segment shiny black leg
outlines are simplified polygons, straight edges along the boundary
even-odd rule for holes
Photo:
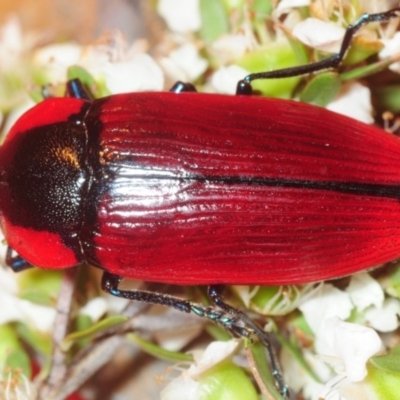
[[[223,301],[223,295],[225,287],[221,285],[211,285],[208,289],[208,296],[213,302],[213,303],[237,320],[243,321],[248,329],[250,328],[264,345],[267,351],[270,364],[277,388],[284,397],[287,398],[289,392],[282,376],[280,364],[274,351],[271,345],[269,334],[262,329],[243,312],[229,305]]]
[[[66,91],[68,96],[71,97],[77,98],[89,101],[92,101],[93,99],[89,92],[86,89],[81,81],[81,80],[76,78],[76,79],[69,80],[66,85]]]
[[[364,25],[373,22],[383,22],[395,18],[400,17],[400,8],[395,8],[386,12],[374,14],[364,14],[353,24],[348,26],[343,39],[339,53],[333,55],[323,60],[305,65],[271,71],[251,74],[238,82],[236,93],[238,95],[248,95],[252,93],[251,81],[260,79],[283,78],[304,75],[324,70],[337,68],[341,63],[349,48],[352,40],[356,32]]]
[[[123,278],[106,271],[103,272],[101,286],[104,291],[118,297],[155,304],[159,304],[174,308],[180,311],[189,313],[192,312],[197,315],[208,319],[221,326],[235,337],[242,337],[251,338],[256,334],[267,349],[272,372],[278,389],[286,400],[288,393],[288,389],[284,383],[276,357],[271,347],[268,334],[265,332],[244,313],[225,303],[222,298],[223,286],[210,286],[208,293],[211,299],[218,308],[198,304],[183,300],[177,297],[154,292],[137,290],[121,290],[117,288]]]
[[[169,91],[172,92],[176,93],[191,92],[197,92],[196,88],[192,84],[188,83],[183,83],[185,82],[178,81],[173,85]]]

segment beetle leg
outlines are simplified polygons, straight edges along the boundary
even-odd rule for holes
[[[233,336],[250,337],[254,334],[254,330],[246,327],[244,321],[236,317],[236,313],[227,312],[222,308],[220,310],[207,306],[190,302],[177,297],[149,291],[135,290],[121,290],[117,288],[123,278],[104,270],[101,284],[102,290],[115,296],[137,301],[145,302],[153,304],[159,304],[173,308],[188,313],[192,312],[200,316],[208,319],[220,325],[230,332]]]
[[[350,46],[352,40],[356,32],[364,25],[373,22],[378,22],[387,21],[393,18],[400,17],[400,8],[395,8],[387,12],[372,14],[364,14],[353,24],[347,27],[341,46],[339,53],[333,55],[320,61],[304,65],[265,72],[255,73],[247,75],[244,79],[238,82],[237,87],[236,94],[242,95],[245,94],[251,94],[251,81],[261,79],[281,78],[297,76],[308,74],[319,71],[336,68],[340,65]]]
[[[251,337],[254,333],[253,329],[247,328],[242,320],[239,320],[234,313],[227,313],[224,309],[218,310],[214,308],[190,302],[177,297],[149,291],[135,290],[121,290],[117,288],[123,278],[106,271],[103,271],[101,286],[104,291],[115,296],[137,301],[164,305],[188,313],[192,312],[202,317],[209,319],[222,326],[234,336],[247,337]]]
[[[206,318],[218,324],[233,335],[248,338],[256,334],[267,349],[274,379],[279,390],[285,399],[288,397],[288,389],[283,380],[280,370],[279,364],[271,347],[268,334],[255,324],[247,315],[223,302],[220,291],[222,287],[212,286],[208,289],[210,297],[220,310],[207,306],[190,302],[177,297],[148,291],[134,290],[121,290],[117,288],[123,278],[106,271],[103,271],[101,286],[104,291],[118,297],[121,297],[126,299],[162,305],[174,308],[180,311],[189,313],[192,312],[199,316]]]
[[[191,309],[190,302],[175,297],[154,292],[137,290],[122,290],[118,289],[118,285],[123,278],[117,275],[104,271],[102,278],[101,286],[104,291],[118,297],[155,304],[159,304],[174,308],[180,311],[190,313]]]
[[[271,344],[269,334],[262,329],[243,312],[229,305],[223,301],[224,286],[220,285],[212,285],[208,287],[208,295],[212,302],[228,314],[234,316],[236,319],[244,322],[246,326],[251,328],[265,347],[266,347],[270,364],[277,388],[285,399],[288,397],[289,390],[284,381],[279,362]]]
[[[196,88],[192,84],[188,83],[183,83],[185,82],[178,81],[173,85],[169,91],[172,92],[176,93],[189,92],[197,92]]]
[[[80,79],[76,78],[76,79],[69,80],[66,85],[66,92],[68,96],[85,100],[92,101],[92,97],[85,87]]]
[[[6,256],[6,265],[10,267],[14,272],[20,272],[22,271],[33,267],[33,265],[29,263],[21,257],[18,255],[13,256],[12,251],[13,253],[13,249],[9,246],[7,247]]]

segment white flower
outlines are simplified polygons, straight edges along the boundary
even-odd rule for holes
[[[5,371],[0,369],[0,398],[6,400],[33,400],[37,398],[38,394],[36,385],[31,381],[17,369],[11,372],[8,367]]]
[[[33,59],[34,63],[40,67],[44,72],[48,81],[53,83],[64,82],[66,79],[67,69],[72,65],[77,64],[81,56],[82,48],[80,45],[73,43],[65,43],[63,44],[54,44],[43,47],[34,52]]]
[[[36,329],[43,332],[51,332],[56,314],[55,308],[38,305],[26,300],[21,299],[17,296],[19,290],[17,280],[17,276],[10,268],[6,269],[0,268],[0,302],[1,306],[0,311],[0,325],[12,322],[19,321],[31,326]]]
[[[370,357],[371,357],[380,351],[382,347],[382,343],[380,337],[373,329],[356,324],[341,321],[338,317],[333,317],[325,320],[317,337],[319,341],[324,343],[316,346],[318,353],[324,356],[324,359],[340,370],[339,373],[345,372],[347,379],[352,382],[357,382],[363,380],[367,374],[366,364]],[[318,347],[325,349],[319,352]]]
[[[200,385],[198,381],[199,377],[205,372],[214,366],[233,355],[236,350],[239,342],[235,340],[231,340],[226,342],[213,342],[203,351],[199,351],[193,352],[194,360],[190,367],[177,378],[170,382],[163,390],[160,395],[161,400],[195,400],[199,399],[200,393]]]
[[[293,8],[301,7],[310,5],[310,0],[281,0],[277,6],[274,12],[278,16],[284,13]]]
[[[318,395],[323,387],[321,383],[315,381],[310,375],[301,365],[293,360],[293,355],[284,348],[283,348],[281,353],[280,360],[285,381],[290,383],[291,389],[296,392],[302,392],[306,399],[314,399],[318,398]],[[312,352],[304,348],[303,353],[304,359],[323,383],[330,380],[332,376],[332,369],[322,360]]]
[[[158,12],[165,20],[170,30],[179,33],[191,32],[199,30],[201,26],[200,7],[199,0],[159,0],[158,5]]]
[[[354,307],[348,294],[338,289],[332,285],[323,283],[319,286],[312,295],[303,302],[299,307],[303,314],[308,324],[314,333],[318,333],[320,330],[326,319],[336,316],[344,320],[349,317],[353,308]]]
[[[382,307],[384,300],[384,293],[381,285],[366,272],[362,272],[352,276],[349,284],[345,291],[347,293],[348,293],[353,303],[356,307],[358,311],[362,312],[370,306],[374,306],[378,308]]]
[[[351,83],[343,86],[338,97],[327,106],[327,109],[350,117],[365,123],[370,124],[374,122],[372,115],[371,94],[368,88],[356,82]]]
[[[397,329],[399,325],[400,307],[400,300],[393,298],[387,298],[380,307],[376,306],[372,307],[365,312],[365,316],[366,320],[370,323],[371,327],[381,332],[391,332]]]
[[[384,47],[379,53],[379,58],[383,59],[398,55],[400,52],[400,32],[396,32],[391,39],[382,40]],[[393,63],[388,67],[393,71],[399,73],[400,73],[400,62],[395,62],[397,63]]]
[[[103,297],[96,297],[94,298],[89,300],[89,302],[83,307],[79,310],[79,314],[89,316],[92,321],[92,322],[96,322],[106,313],[108,309],[108,305],[107,300]]]
[[[102,69],[97,70],[97,78],[101,77],[105,79],[106,85],[112,94],[121,93],[125,93],[143,91],[162,91],[164,84],[164,77],[161,69],[149,55],[145,54],[140,54],[132,59],[125,61],[113,63],[109,62],[105,64]]]
[[[299,41],[313,48],[326,52],[337,53],[340,49],[345,31],[345,29],[332,22],[327,22],[314,18],[307,18],[296,25],[293,30],[292,33]]]
[[[248,38],[243,34],[227,34],[222,36],[212,43],[212,51],[214,56],[218,59],[220,64],[225,64],[239,59],[244,56],[246,52],[252,45]]]
[[[142,91],[159,91],[163,89],[164,83],[164,78],[162,70],[151,57],[143,52],[142,46],[129,46],[121,32],[110,32],[99,39],[96,44],[84,47],[73,43],[50,45],[37,50],[34,55],[35,63],[43,68],[49,81],[53,83],[64,82],[67,76],[67,69],[73,65],[79,65],[92,74],[97,81],[104,81],[111,94]]]
[[[197,79],[200,75],[204,73],[208,66],[208,61],[200,56],[197,48],[192,43],[188,43],[171,52],[168,58],[164,58],[160,61],[163,67],[171,78],[176,81],[191,82]]]
[[[24,51],[24,44],[21,26],[18,19],[15,17],[9,17],[0,29],[0,58],[2,61],[0,67],[3,71],[9,70],[17,66]]]
[[[250,72],[236,65],[232,65],[228,67],[223,67],[214,72],[211,78],[211,85],[217,93],[226,94],[235,94],[236,90],[237,82],[245,77]]]

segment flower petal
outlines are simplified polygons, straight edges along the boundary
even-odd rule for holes
[[[348,380],[352,382],[362,381],[367,374],[366,363],[370,357],[379,352],[382,347],[382,342],[377,332],[372,329],[356,324],[342,321],[337,317],[326,319],[319,335],[320,338],[323,339],[331,350],[331,354],[326,354],[329,355],[339,357],[343,362]]]

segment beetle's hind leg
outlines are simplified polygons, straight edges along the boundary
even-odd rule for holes
[[[134,290],[121,290],[117,287],[123,278],[104,270],[102,278],[101,286],[104,291],[118,297],[127,299],[155,304],[159,304],[174,308],[180,311],[189,313],[191,312],[199,316],[206,318],[219,325],[236,337],[242,337],[251,338],[255,333],[267,349],[272,372],[277,388],[285,399],[288,398],[288,389],[283,380],[278,362],[270,344],[269,336],[244,313],[225,303],[222,298],[221,286],[210,286],[208,292],[210,298],[218,308],[190,302],[177,297],[150,291]]]

